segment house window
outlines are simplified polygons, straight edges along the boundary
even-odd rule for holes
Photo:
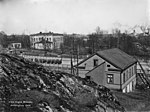
[[[134,65],[132,68],[132,77],[134,74]]]
[[[132,75],[131,74],[131,67],[129,70],[129,79]]]
[[[126,79],[127,81],[129,77],[129,73],[127,69],[126,74],[127,77]]]
[[[131,78],[133,75],[133,68],[131,68]]]
[[[78,69],[85,69],[85,67],[83,66],[78,66]]]
[[[93,61],[94,63],[94,67],[97,66],[98,66],[98,59],[94,59]]]
[[[109,84],[113,84],[114,82],[113,74],[107,74],[107,83]]]
[[[91,81],[91,76],[86,76],[87,81]]]
[[[123,73],[123,83],[125,83],[126,79],[125,73]]]
[[[134,74],[136,74],[136,71],[137,69],[135,64],[134,69]]]
[[[107,65],[107,67],[110,67],[110,65]]]
[[[89,81],[91,78],[90,76],[86,76],[86,77]]]

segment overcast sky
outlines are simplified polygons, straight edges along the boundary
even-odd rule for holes
[[[64,32],[69,33],[79,33],[86,34],[94,32],[96,27],[98,26],[102,29],[109,30],[115,27],[119,27],[118,23],[123,24],[121,25],[126,26],[143,25],[148,24],[149,12],[149,6],[150,2],[147,0],[0,0],[0,29],[8,34],[12,34],[12,33],[16,34],[27,33],[36,33],[42,31],[50,31],[64,33]]]

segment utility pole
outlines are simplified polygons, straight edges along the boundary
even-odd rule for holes
[[[79,45],[77,45],[77,77],[79,74],[78,66],[79,58]]]
[[[119,37],[118,35],[117,42],[117,48],[119,48]]]
[[[120,48],[120,30],[116,32],[117,34],[117,48]]]
[[[71,58],[71,74],[74,74],[73,66],[73,62],[72,57],[73,59],[74,46],[74,37],[71,36],[71,41],[72,39],[71,43],[72,41],[71,48],[71,54],[70,52]]]
[[[92,40],[92,54],[94,54],[95,50],[94,51],[95,48],[95,44],[94,46],[95,40],[95,38],[93,34],[92,37],[93,35]]]
[[[72,51],[71,54],[71,61],[70,59],[71,63],[71,74],[73,74],[73,67],[72,56]]]

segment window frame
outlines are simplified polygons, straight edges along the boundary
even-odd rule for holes
[[[107,85],[108,84],[114,84],[114,74],[107,74]],[[110,80],[108,80],[109,79],[113,80],[112,81],[111,83]]]
[[[127,82],[126,81],[126,73],[124,71],[123,76],[123,83]]]
[[[129,71],[129,78],[133,77],[132,76],[132,75],[131,72],[132,74],[131,68],[130,66]]]
[[[137,66],[135,64],[134,66],[134,74],[138,73],[137,72],[136,69],[137,71]]]
[[[107,67],[111,67],[108,63],[107,66]]]

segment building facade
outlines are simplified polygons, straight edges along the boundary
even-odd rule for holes
[[[103,85],[111,89],[114,89],[119,90],[123,92],[130,92],[134,90],[136,83],[136,71],[137,63],[136,59],[135,59],[122,51],[116,48],[112,49],[110,49],[98,52],[84,60],[79,63],[76,67],[78,67],[79,72],[79,76],[84,78],[85,77],[86,77],[100,85]]]
[[[53,33],[54,32],[44,33],[40,32],[40,33],[30,35],[30,37],[31,47],[37,49],[46,49],[50,50],[55,49],[59,49],[61,44],[62,42],[63,44],[63,34]]]

